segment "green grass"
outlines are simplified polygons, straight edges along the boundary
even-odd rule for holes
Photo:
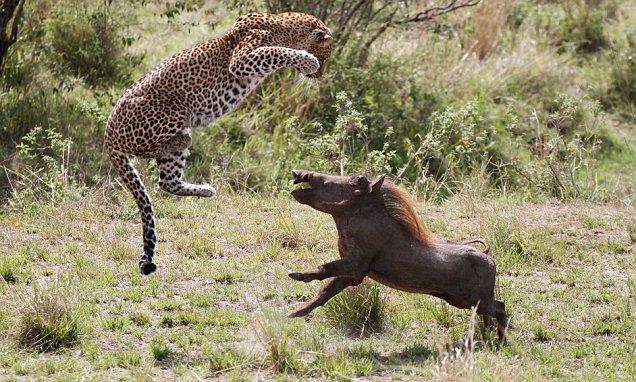
[[[386,304],[385,297],[381,294],[381,289],[376,283],[365,282],[355,287],[350,287],[330,300],[325,306],[324,310],[325,316],[334,326],[342,328],[349,334],[355,336],[366,336],[375,332],[381,332],[386,318]]]
[[[51,280],[34,282],[25,296],[17,291],[9,292],[16,301],[20,305],[17,309],[17,330],[14,334],[18,345],[30,349],[35,349],[43,352],[56,350],[62,347],[72,346],[78,342],[82,333],[84,317],[80,315],[80,311],[75,300],[74,285],[69,281],[63,280],[59,275]]]
[[[636,245],[628,236],[635,222],[632,209],[620,205],[580,203],[529,203],[513,196],[488,199],[458,197],[440,205],[420,205],[437,236],[455,239],[485,237],[491,242],[493,255],[498,261],[497,295],[505,302],[512,319],[506,347],[499,349],[480,334],[480,319],[471,330],[470,311],[456,309],[431,296],[403,293],[368,281],[361,289],[346,291],[305,319],[289,319],[282,316],[315,296],[323,282],[299,283],[288,278],[287,272],[308,270],[337,257],[336,232],[330,217],[295,203],[290,197],[223,193],[215,200],[153,196],[158,207],[179,211],[189,219],[190,231],[176,231],[184,217],[165,217],[157,220],[159,239],[156,274],[146,278],[136,274],[137,246],[141,244],[137,222],[124,218],[120,211],[128,207],[114,202],[82,203],[75,209],[61,204],[53,215],[47,207],[25,216],[18,211],[4,211],[0,230],[11,239],[11,247],[3,247],[0,264],[17,256],[23,273],[12,282],[0,283],[0,334],[0,374],[5,378],[51,379],[68,378],[135,378],[143,374],[153,378],[254,380],[259,375],[266,379],[382,379],[388,375],[398,380],[501,380],[513,375],[520,380],[575,379],[632,380],[636,375],[636,363],[630,350],[635,345]],[[33,301],[32,290],[44,278],[49,286],[59,279],[64,288],[41,287],[47,294],[71,301],[69,316],[60,315],[54,352],[23,351],[22,328],[16,324],[27,317],[22,303]],[[217,235],[207,238],[225,253],[222,257],[182,253],[179,244],[209,226],[213,221]],[[86,216],[76,228],[92,235],[73,237],[70,247],[62,231],[53,236],[48,227],[58,221],[81,215]],[[380,312],[382,331],[369,330],[368,312]],[[105,229],[101,211],[111,209],[112,220],[106,227],[126,227],[125,232]],[[126,243],[117,256],[105,256],[104,249],[119,241]],[[281,245],[280,237],[296,237],[297,246]],[[255,239],[243,241],[226,240],[230,233]],[[467,343],[474,347],[469,356],[465,351]],[[365,325],[364,336],[360,336],[360,324]]]
[[[636,7],[629,0],[576,2],[490,1],[511,13],[502,19],[477,17],[485,8],[469,8],[417,28],[390,28],[369,53],[368,67],[352,66],[341,55],[319,82],[302,81],[291,69],[277,76],[240,108],[208,128],[196,130],[186,173],[188,180],[213,179],[219,193],[216,199],[179,198],[159,192],[147,161],[135,160],[154,202],[158,237],[156,274],[143,278],[136,270],[142,243],[138,209],[127,191],[122,190],[102,148],[104,122],[124,85],[97,84],[95,88],[72,76],[62,83],[51,66],[51,46],[40,46],[53,36],[39,28],[43,17],[58,25],[61,21],[44,8],[27,2],[29,31],[11,53],[7,87],[0,100],[0,154],[7,171],[0,171],[0,198],[17,191],[0,211],[0,380],[380,380],[489,380],[589,380],[636,381],[636,272],[635,165],[634,97],[633,28]],[[287,319],[283,315],[312,299],[325,282],[299,283],[286,276],[338,258],[337,237],[332,218],[295,203],[288,193],[290,168],[308,164],[332,166],[339,152],[307,150],[307,143],[328,143],[327,136],[339,137],[335,96],[344,90],[369,127],[366,133],[350,139],[365,150],[352,152],[348,170],[369,165],[362,152],[388,143],[381,156],[397,151],[388,173],[394,175],[408,162],[403,178],[427,201],[417,208],[437,237],[455,240],[486,238],[499,267],[495,294],[504,301],[511,319],[507,345],[499,348],[471,315],[430,296],[404,293],[370,282],[344,292],[305,319]],[[123,38],[138,37],[126,53],[145,55],[140,65],[121,68],[135,79],[173,53],[224,32],[241,11],[211,1],[195,12],[183,11],[166,23],[164,3],[111,5],[110,12]],[[29,161],[14,156],[19,139],[35,127],[54,128],[62,136],[37,142],[55,160],[44,167],[38,156]],[[473,44],[486,26],[502,27],[484,58],[472,54]],[[603,141],[595,152],[575,139],[579,136]],[[424,145],[427,133],[436,134],[444,127],[454,131]],[[70,156],[52,148],[72,138]],[[325,132],[315,137],[307,121],[322,123]],[[574,160],[582,167],[570,178],[565,170]],[[561,137],[550,121],[563,116]],[[473,132],[466,141],[456,139],[465,127]],[[557,177],[546,164],[551,153]],[[460,154],[469,142],[477,151]],[[288,118],[298,117],[297,127]]]

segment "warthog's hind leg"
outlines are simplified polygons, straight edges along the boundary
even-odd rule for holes
[[[505,306],[503,302],[496,299],[493,304],[495,309],[495,317],[497,321],[497,333],[499,340],[503,343],[505,340],[505,333],[508,326],[508,318],[505,310]]]
[[[505,310],[505,306],[503,302],[496,300],[492,300],[491,303],[479,304],[477,309],[477,313],[483,316],[484,326],[489,327],[493,324],[492,318],[496,318],[496,326],[497,336],[499,340],[503,343],[505,340],[505,332],[507,328],[507,316]]]

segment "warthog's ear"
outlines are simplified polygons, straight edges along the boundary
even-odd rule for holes
[[[365,176],[361,175],[357,175],[352,178],[353,183],[356,188],[353,193],[356,196],[360,196],[368,193],[372,190],[369,184],[369,181]]]
[[[385,179],[386,174],[384,174],[377,178],[373,184],[371,184],[371,194],[377,194],[379,193],[383,183]]]

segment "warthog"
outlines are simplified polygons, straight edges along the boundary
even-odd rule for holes
[[[477,313],[483,316],[486,323],[493,316],[497,322],[497,334],[500,340],[504,339],[507,320],[504,303],[494,299],[496,268],[495,260],[487,254],[488,248],[483,252],[465,244],[476,242],[486,243],[480,240],[458,243],[436,241],[417,216],[412,200],[407,192],[388,181],[382,176],[372,181],[361,175],[347,176],[334,176],[301,170],[293,170],[294,183],[302,183],[304,187],[293,191],[292,196],[300,203],[329,214],[334,218],[338,234],[339,260],[323,264],[313,271],[288,274],[295,280],[307,282],[332,278],[322,289],[315,298],[304,306],[289,313],[290,317],[305,316],[347,287],[357,285],[367,276],[387,286],[403,291],[428,294],[443,299],[453,306],[464,309],[477,307]]]

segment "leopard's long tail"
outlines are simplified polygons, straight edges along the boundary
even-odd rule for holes
[[[156,266],[152,261],[155,253],[156,237],[153,208],[148,194],[137,172],[133,166],[128,156],[113,150],[108,150],[109,157],[117,170],[122,180],[135,199],[141,215],[143,231],[143,251],[139,263],[139,271],[144,275],[148,275],[156,270]]]

